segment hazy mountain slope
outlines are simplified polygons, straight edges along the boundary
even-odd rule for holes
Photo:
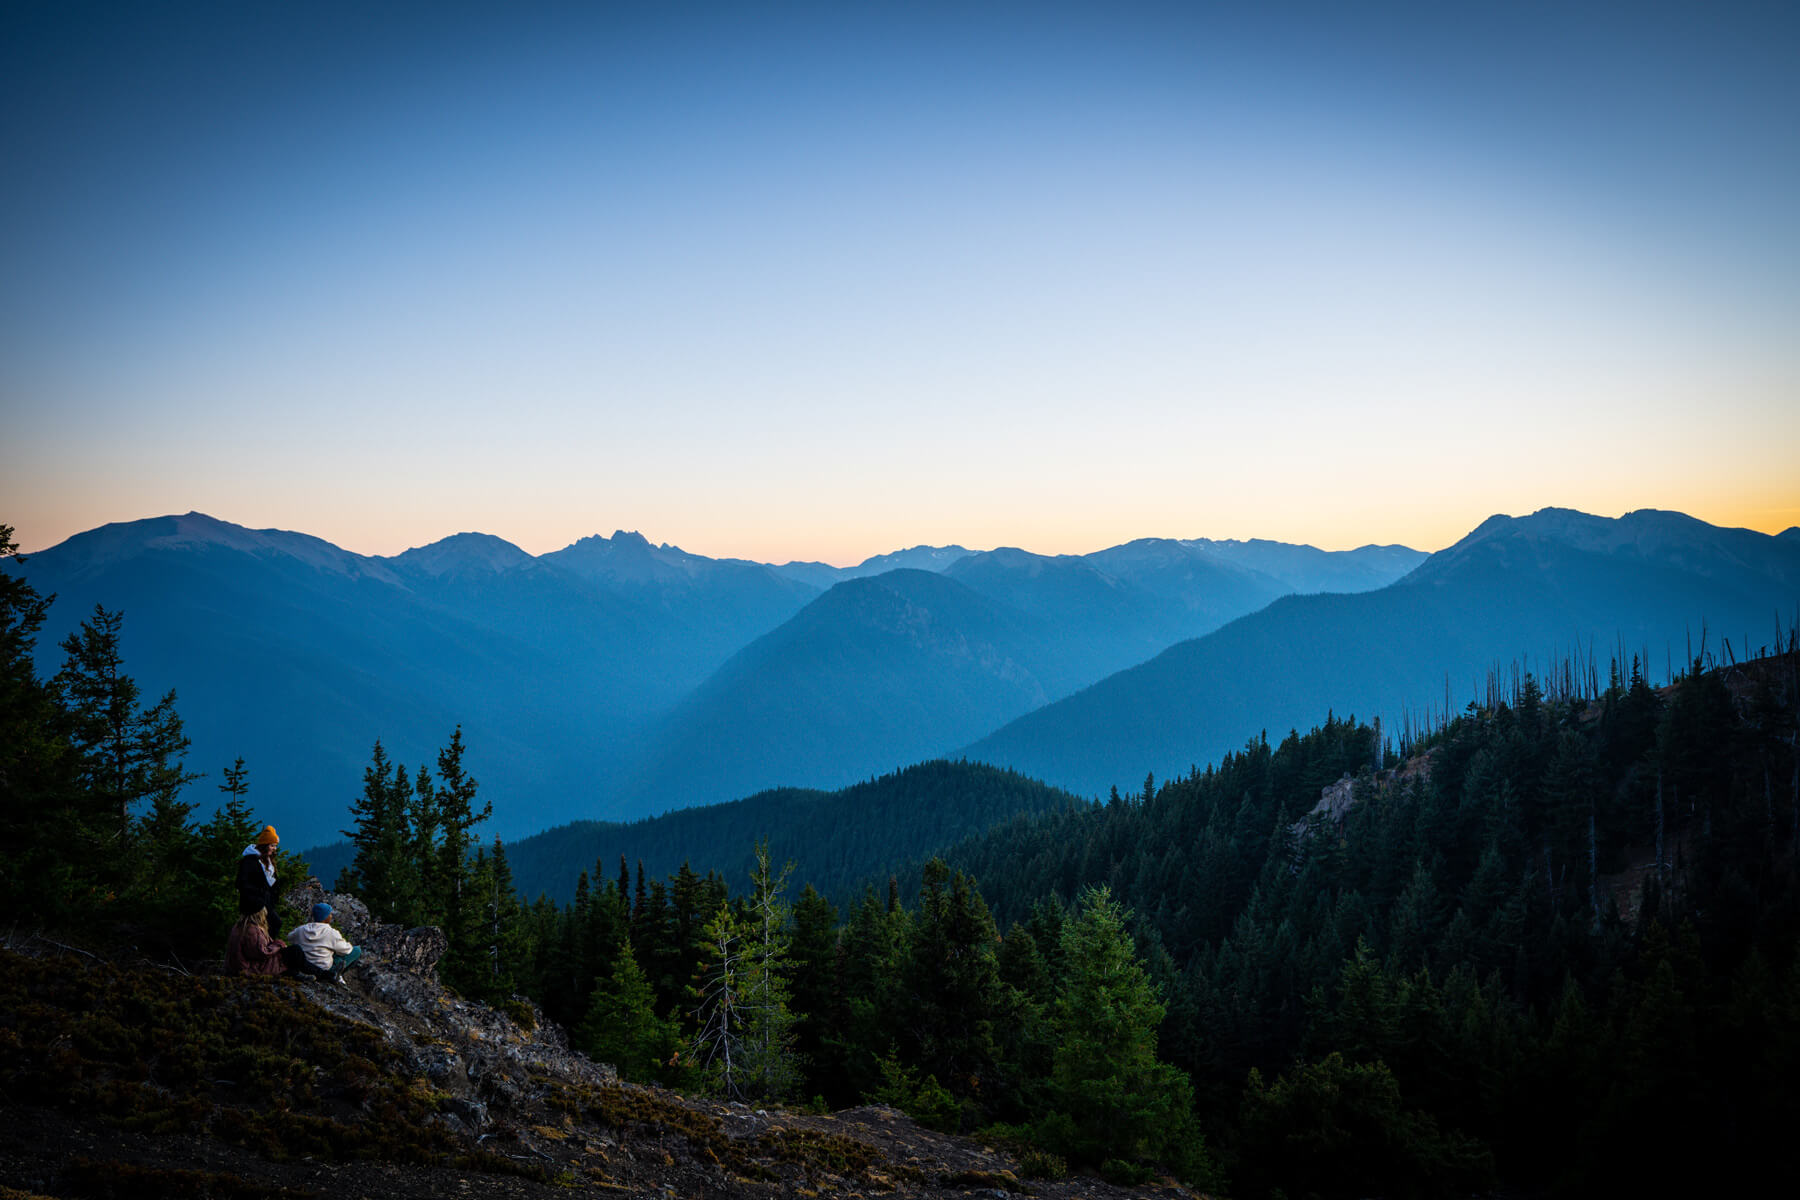
[[[1366,545],[1350,551],[1327,552],[1308,545],[1296,545],[1260,539],[1242,541],[1201,539],[1183,540],[1182,545],[1217,562],[1229,564],[1276,580],[1284,593],[1355,592],[1374,590],[1397,580],[1429,558],[1429,554],[1398,545]]]
[[[528,899],[544,893],[566,904],[582,871],[614,878],[622,855],[633,868],[641,860],[650,878],[664,878],[686,863],[701,874],[717,869],[736,890],[745,880],[756,840],[768,839],[775,862],[797,861],[796,883],[808,882],[835,899],[896,864],[925,859],[938,850],[1024,815],[1060,810],[1080,803],[1074,796],[1012,772],[976,763],[932,760],[834,791],[792,788],[769,789],[736,801],[687,808],[627,823],[580,820],[507,843],[506,852],[517,890]],[[304,850],[313,872],[329,882],[353,860],[353,847],[345,840]]]
[[[778,574],[810,584],[822,590],[841,582],[898,569],[941,571],[972,552],[958,545],[939,547],[920,545],[903,550],[872,556],[855,566],[842,568],[815,561],[793,561],[772,567]]]
[[[1392,586],[1364,594],[1291,596],[1030,715],[965,748],[969,757],[1004,765],[1086,794],[1140,785],[1146,770],[1163,777],[1212,760],[1266,729],[1274,738],[1328,710],[1393,718],[1445,702],[1446,678],[1453,707],[1470,699],[1488,667],[1526,655],[1539,670],[1549,658],[1597,640],[1603,657],[1621,640],[1662,672],[1666,657],[1682,658],[1690,628],[1697,648],[1702,622],[1738,646],[1770,640],[1776,611],[1791,612],[1800,593],[1800,547],[1754,532],[1714,528],[1679,514],[1646,511],[1611,520],[1551,508],[1525,518],[1496,517]]]
[[[23,569],[41,591],[58,594],[39,646],[40,664],[47,674],[61,664],[57,643],[99,604],[124,613],[123,649],[127,668],[151,699],[173,686],[192,746],[188,766],[215,774],[240,754],[247,759],[256,810],[298,840],[338,829],[376,737],[410,764],[428,759],[461,721],[480,777],[500,795],[531,797],[565,788],[604,762],[584,752],[558,761],[536,752],[546,735],[588,746],[595,727],[628,727],[611,696],[621,691],[622,673],[601,659],[580,662],[479,622],[413,588],[392,565],[360,558],[301,535],[253,531],[193,514],[105,527],[33,556]],[[591,646],[615,641],[631,621],[589,597],[585,610],[592,624],[577,641]],[[531,828],[531,814],[514,808],[509,828]],[[211,793],[204,780],[189,795],[203,804]]]
[[[912,861],[1019,816],[1061,809],[1079,803],[1073,796],[1019,775],[982,765],[936,761],[920,764],[833,792],[786,788],[759,793],[742,800],[681,810],[628,824],[583,821],[552,829],[507,846],[508,859],[521,895],[533,898],[541,892],[567,903],[583,870],[614,879],[622,855],[633,868],[641,859],[650,878],[665,878],[686,862],[699,874],[718,869],[735,891],[746,879],[756,839],[767,838],[775,862],[796,861],[795,883],[810,882],[824,894],[841,899],[853,889],[897,863]],[[348,862],[346,844],[314,861]]]
[[[61,664],[57,643],[99,603],[125,614],[125,663],[150,696],[175,687],[192,746],[190,767],[215,773],[240,754],[248,761],[256,810],[296,839],[321,840],[341,827],[375,739],[408,765],[428,762],[460,721],[471,749],[471,767],[496,803],[496,827],[511,837],[553,822],[599,778],[609,777],[646,723],[696,684],[729,652],[721,643],[797,607],[805,586],[732,564],[680,592],[681,605],[643,587],[608,588],[488,535],[464,534],[387,559],[361,557],[304,534],[252,530],[195,513],[105,526],[30,557],[22,569],[42,591],[59,594],[38,652],[46,674]],[[746,579],[750,599],[739,610],[732,581]],[[204,804],[210,793],[202,782],[190,795]]]
[[[1202,635],[1295,589],[1269,574],[1221,559],[1188,543],[1169,539],[1141,539],[1085,556],[1084,561],[1118,579],[1173,604],[1167,642]]]
[[[626,787],[628,811],[715,802],[782,785],[834,787],[928,757],[967,740],[976,731],[1030,710],[1068,688],[1071,680],[1044,651],[1045,635],[1028,619],[938,574],[904,570],[838,584],[785,624],[746,647],[675,709],[651,742],[644,766]]]
[[[774,785],[831,787],[943,752],[972,736],[1263,605],[1285,590],[1280,581],[1172,541],[1144,540],[1100,555],[1048,557],[1012,548],[956,556],[941,572],[896,571],[839,584],[791,621],[748,647],[671,713],[649,745],[640,769],[626,773],[617,788],[616,813],[725,801]],[[945,557],[952,552],[918,548],[893,557]]]
[[[819,586],[783,575],[765,564],[729,559],[717,560],[691,554],[669,545],[654,546],[639,533],[618,530],[610,539],[593,535],[540,557],[538,562],[567,571],[641,612],[647,625],[663,634],[652,651],[664,676],[692,687],[748,642],[781,624],[820,593]]]

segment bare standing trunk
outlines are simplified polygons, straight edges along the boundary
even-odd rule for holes
[[[1772,848],[1774,844],[1774,835],[1771,774],[1768,762],[1765,756],[1764,763],[1765,803],[1765,836],[1768,847]]]
[[[1793,750],[1795,762],[1791,786],[1791,806],[1790,853],[1800,846],[1800,737],[1790,737],[1790,746]]]
[[[1594,920],[1597,924],[1600,916],[1599,912],[1597,878],[1597,823],[1595,809],[1590,801],[1589,828],[1589,898]]]
[[[1663,776],[1659,765],[1657,779],[1655,813],[1655,863],[1658,880],[1662,882],[1665,870]]]

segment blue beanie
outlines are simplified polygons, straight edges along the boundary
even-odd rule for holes
[[[312,906],[311,915],[313,922],[326,922],[334,911],[328,903],[321,902]]]

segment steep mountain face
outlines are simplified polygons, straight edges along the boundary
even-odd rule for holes
[[[1750,531],[1719,529],[1678,514],[1642,511],[1614,520],[1549,508],[1526,518],[1496,517],[1395,584],[1374,592],[1351,595],[1293,595],[1021,719],[964,748],[969,757],[1010,767],[1087,795],[1138,785],[1147,770],[1161,778],[1209,762],[1265,730],[1274,738],[1328,710],[1396,719],[1432,706],[1457,708],[1480,692],[1488,669],[1520,660],[1538,672],[1567,655],[1599,655],[1601,670],[1618,646],[1658,672],[1700,646],[1703,627],[1715,652],[1728,637],[1740,655],[1772,640],[1776,614],[1791,612],[1800,593],[1800,545]]]
[[[1035,622],[938,574],[904,570],[839,584],[784,625],[749,645],[677,707],[652,740],[647,765],[627,787],[651,807],[665,809],[738,797],[779,785],[834,787],[929,756],[1038,705],[1067,688],[1070,677],[1046,651],[1043,631]]]

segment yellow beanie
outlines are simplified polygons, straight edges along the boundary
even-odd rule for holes
[[[271,845],[278,844],[279,840],[278,834],[272,825],[267,825],[255,838],[255,845]]]

